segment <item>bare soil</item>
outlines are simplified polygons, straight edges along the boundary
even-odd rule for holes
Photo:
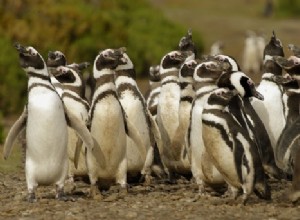
[[[154,179],[153,184],[147,186],[138,183],[134,184],[130,184],[129,191],[126,195],[120,194],[117,187],[113,187],[108,191],[102,192],[103,196],[102,200],[98,199],[90,199],[88,196],[89,185],[82,181],[76,181],[77,187],[75,191],[71,194],[67,184],[66,191],[69,201],[59,201],[55,199],[55,186],[43,187],[39,187],[37,192],[38,200],[36,203],[28,203],[26,200],[27,195],[25,175],[23,170],[15,173],[7,174],[0,173],[0,219],[273,219],[300,219],[300,208],[299,204],[292,204],[285,199],[285,195],[291,184],[291,182],[284,181],[270,180],[270,184],[272,189],[272,201],[265,201],[258,198],[253,194],[246,205],[242,205],[241,198],[234,200],[231,198],[223,198],[219,196],[199,196],[197,192],[197,187],[194,183],[183,178],[179,179],[176,184],[160,183]]]

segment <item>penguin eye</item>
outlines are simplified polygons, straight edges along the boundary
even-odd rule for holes
[[[29,50],[29,54],[32,56],[36,56],[38,54],[36,52],[30,49]]]
[[[175,55],[171,54],[173,55],[170,55],[171,60],[172,59],[175,59]]]
[[[247,80],[247,82],[249,85],[253,85],[253,82],[251,80]]]

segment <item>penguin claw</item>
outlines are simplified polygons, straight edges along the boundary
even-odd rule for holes
[[[37,202],[37,200],[35,194],[36,193],[29,193],[28,196],[27,200],[29,203],[33,203]]]

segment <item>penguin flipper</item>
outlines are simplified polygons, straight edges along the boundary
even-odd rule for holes
[[[3,155],[4,159],[7,159],[11,153],[13,145],[17,137],[21,132],[25,128],[27,120],[27,107],[25,107],[22,113],[15,123],[14,123],[9,132],[5,141],[3,151]]]
[[[80,154],[82,147],[83,142],[78,136],[78,138],[75,149],[74,160],[74,165],[77,170],[78,166],[78,165]]]
[[[125,119],[127,130],[127,132],[126,130],[128,136],[132,139],[139,148],[140,149],[139,152],[142,158],[144,158],[146,154],[146,146],[144,145],[141,137],[138,130],[136,128],[131,122],[127,120],[127,116],[125,114],[126,120]]]
[[[94,142],[92,136],[89,131],[84,122],[78,118],[65,107],[64,107],[66,118],[68,126],[74,129],[80,138],[88,149],[92,151],[94,147]]]
[[[151,131],[154,137],[156,143],[160,151],[162,148],[162,143],[160,131],[156,121],[155,120],[148,109],[146,109],[146,114],[148,117],[149,118]]]

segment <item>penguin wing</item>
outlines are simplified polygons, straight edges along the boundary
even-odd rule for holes
[[[64,109],[68,126],[74,129],[80,138],[84,143],[87,148],[92,151],[94,147],[94,142],[92,136],[89,131],[84,122],[78,118],[65,107],[67,106],[64,106]]]
[[[158,126],[154,118],[151,114],[148,108],[146,108],[146,114],[149,119],[150,123],[150,125],[151,133],[153,134],[155,141],[161,151],[162,147],[162,143],[160,131]]]
[[[5,141],[3,151],[3,155],[4,159],[7,159],[11,153],[13,145],[17,137],[26,126],[28,112],[27,111],[27,107],[25,107],[21,115],[13,125],[10,130]]]
[[[128,119],[126,114],[123,108],[124,107],[121,107],[123,114],[124,122],[125,126],[125,130],[127,134],[135,143],[139,148],[140,150],[139,152],[142,158],[144,158],[143,154],[144,155],[146,155],[146,146],[144,146],[143,142],[138,130],[136,128]]]
[[[74,159],[74,163],[76,170],[78,167],[78,165],[80,154],[82,147],[83,142],[78,136],[78,139],[76,145]]]

